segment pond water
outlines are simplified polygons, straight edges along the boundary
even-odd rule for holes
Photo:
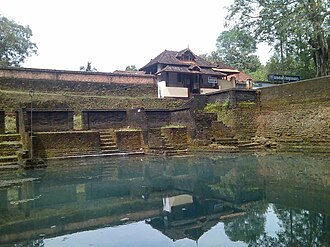
[[[330,246],[330,156],[309,156],[297,154],[206,154],[193,156],[177,157],[133,156],[49,161],[47,169],[14,173],[1,173],[0,186],[0,246],[144,246],[326,246]]]

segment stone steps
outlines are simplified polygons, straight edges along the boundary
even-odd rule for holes
[[[22,148],[23,146],[21,142],[21,136],[18,134],[3,134],[5,135],[0,135],[0,170],[5,170],[3,171],[10,170],[16,170],[19,168],[18,161],[18,152],[23,149]]]
[[[5,142],[19,142],[21,141],[21,137],[20,134],[3,134],[5,135],[0,135],[0,143]]]
[[[118,153],[119,151],[117,144],[116,146],[115,138],[112,132],[108,131],[100,131],[100,143],[101,153],[104,154]]]
[[[237,138],[218,138],[220,139],[215,139],[215,143],[222,145],[237,145],[239,142]]]

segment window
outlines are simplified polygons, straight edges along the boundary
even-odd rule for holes
[[[209,76],[208,79],[208,83],[213,84],[217,84],[217,77],[213,77]]]

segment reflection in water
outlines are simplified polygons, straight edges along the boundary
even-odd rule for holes
[[[131,245],[125,237],[126,229],[133,229],[131,237],[140,240],[130,243],[134,246],[170,246],[180,242],[182,246],[195,246],[195,241],[207,246],[223,243],[233,246],[330,246],[330,194],[329,157],[315,157],[299,155],[279,155],[223,154],[187,157],[126,157],[62,161],[51,161],[47,169],[38,171],[25,171],[21,174],[3,173],[0,180],[0,246],[73,246],[81,246],[86,236],[93,239],[94,246],[101,246],[111,242],[113,246]],[[92,237],[104,231],[113,232],[115,228],[117,233],[109,239],[110,234],[103,234],[99,237]],[[142,229],[148,234],[143,237],[137,235]],[[272,224],[267,220],[274,215]],[[214,230],[222,233],[213,234]],[[74,243],[69,241],[75,239]]]

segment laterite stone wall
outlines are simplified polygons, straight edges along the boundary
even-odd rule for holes
[[[6,133],[5,132],[5,111],[1,110],[0,111],[0,134]]]
[[[258,126],[256,136],[263,137],[272,140],[278,143],[281,150],[286,151],[303,151],[330,152],[330,77],[324,77],[267,88],[260,89],[260,113],[257,120]]]
[[[97,154],[101,153],[100,144],[99,132],[93,131],[68,131],[64,132],[40,132],[34,133],[34,147],[33,149],[34,157],[45,158],[66,156],[75,155]]]
[[[121,151],[140,151],[142,150],[140,149],[145,147],[143,135],[143,132],[138,130],[118,130],[120,131],[115,131],[116,140],[118,148]]]

